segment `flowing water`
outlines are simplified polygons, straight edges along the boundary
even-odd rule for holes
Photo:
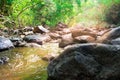
[[[41,48],[31,48],[25,47],[12,49],[7,51],[1,52],[0,53],[0,57],[6,56],[10,58],[9,59],[8,63],[1,65],[0,66],[0,80],[47,80],[47,72],[46,70],[48,63],[47,61],[43,61],[42,58],[44,56],[48,54],[52,54],[54,53],[58,54],[60,51],[60,49],[59,49],[57,44],[47,44],[44,46],[39,47]]]

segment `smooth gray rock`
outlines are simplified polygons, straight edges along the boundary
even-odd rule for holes
[[[48,80],[120,80],[120,46],[118,45],[114,45],[100,44],[92,43],[89,43],[85,44],[77,44],[72,46],[68,48],[58,57],[49,63],[47,70],[48,72]]]
[[[0,52],[4,50],[6,50],[14,47],[13,43],[7,38],[1,37],[0,38]]]
[[[37,43],[41,45],[45,42],[50,41],[48,40],[52,40],[51,39],[49,35],[45,35],[36,34],[32,35],[28,35],[24,37],[24,40],[27,42]]]

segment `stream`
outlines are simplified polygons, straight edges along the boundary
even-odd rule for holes
[[[48,63],[47,61],[42,60],[42,57],[48,54],[53,54],[53,53],[57,54],[60,53],[60,49],[58,48],[58,44],[54,43],[50,44],[47,44],[43,46],[39,47],[41,48],[36,48],[26,47],[16,48],[2,52],[0,52],[0,57],[2,57],[7,56],[9,59],[8,63],[2,65],[1,63],[0,67],[0,80],[47,80],[47,72],[46,70]]]

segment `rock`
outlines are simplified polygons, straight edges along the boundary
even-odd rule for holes
[[[30,42],[37,43],[41,45],[46,42],[50,41],[51,40],[50,36],[46,34],[46,35],[35,34],[33,35],[28,35],[23,38],[26,42]]]
[[[54,32],[60,35],[63,35],[71,33],[70,29],[68,28],[63,28],[60,30],[55,30]]]
[[[59,44],[60,47],[64,47],[68,45],[73,44],[73,40],[71,32],[70,34],[66,34],[61,36],[62,38],[61,42]]]
[[[0,52],[4,50],[6,50],[14,47],[13,43],[7,38],[1,37],[0,38]]]
[[[92,32],[81,29],[71,29],[71,31],[73,38],[76,37],[84,35],[89,35],[95,38],[97,37],[97,34],[96,34]]]
[[[33,33],[33,31],[29,31],[27,32],[23,32],[24,35],[32,35]]]
[[[10,39],[15,47],[21,47],[25,46],[26,42],[22,40],[24,39],[17,37],[11,37]]]
[[[88,43],[96,41],[95,40],[95,38],[91,36],[87,35],[83,35],[81,36],[75,37],[74,40],[75,42],[80,43]]]
[[[6,64],[9,60],[10,59],[6,56],[4,56],[0,58],[0,65]]]
[[[73,46],[66,49],[63,53],[53,60],[52,60],[48,66],[47,70],[48,72],[48,79],[46,80],[120,80],[120,68],[119,70],[120,64],[120,46],[118,45],[114,45],[100,44],[92,43],[89,43],[85,44],[79,44],[73,45]]]
[[[32,27],[27,27],[23,28],[23,30],[24,32],[33,31],[34,28]]]
[[[70,29],[69,28],[65,28],[61,31],[65,34],[67,34],[71,33]]]
[[[108,44],[115,45],[120,45],[120,38],[115,38],[117,39],[114,39],[108,42]]]
[[[20,35],[20,38],[24,38],[26,36],[24,35]]]
[[[23,30],[19,29],[15,29],[14,31],[13,29],[13,34],[15,35],[19,35],[23,34]]]
[[[36,47],[34,48],[38,47],[40,47],[42,46],[36,43],[26,43],[25,47]]]
[[[46,61],[50,61],[49,62],[56,58],[58,55],[56,54],[47,54],[49,55],[44,55],[46,56],[42,57],[42,60]]]
[[[110,31],[110,29],[107,29],[99,31],[97,35],[100,36],[101,36]]]
[[[49,41],[52,43],[61,43],[61,39],[58,39],[54,40]]]
[[[44,33],[48,33],[50,31],[48,30],[42,26],[38,26],[34,28],[33,32],[35,33],[39,33],[43,34]]]
[[[57,39],[62,37],[57,33],[49,33],[49,36],[53,39]]]
[[[62,31],[63,29],[69,27],[67,25],[61,22],[60,22],[56,25],[56,29],[54,30]]]
[[[109,31],[99,38],[98,37],[97,42],[104,43],[108,43],[110,40],[115,39],[119,37],[120,37],[120,26],[115,28],[114,28]]]
[[[65,32],[64,34],[62,30],[60,31],[56,31],[54,32],[60,35],[65,35]]]

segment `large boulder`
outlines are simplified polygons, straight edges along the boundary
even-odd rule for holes
[[[48,66],[47,71],[48,69],[48,80],[120,80],[120,47],[119,45],[114,45],[100,44],[92,43],[89,43],[85,44],[77,44],[67,48],[61,55],[52,61],[51,62]]]
[[[6,50],[14,47],[13,44],[8,38],[0,37],[0,52],[4,50]]]
[[[103,43],[107,43],[113,39],[115,39],[119,37],[120,37],[120,26],[115,28],[114,28],[110,30],[103,35],[97,39],[97,42]]]

